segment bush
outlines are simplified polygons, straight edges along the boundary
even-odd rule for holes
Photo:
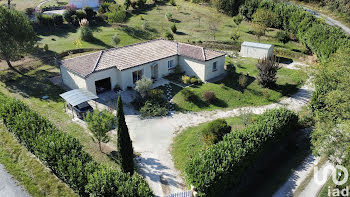
[[[85,18],[86,20],[87,16],[86,13],[82,10],[77,10],[75,15],[78,17],[79,21]]]
[[[44,47],[44,51],[46,51],[46,53],[49,49],[48,44],[45,44]]]
[[[225,135],[231,131],[231,128],[224,119],[218,119],[209,123],[202,131],[202,136],[203,140],[206,145],[210,145],[218,143],[220,141],[222,141],[224,135]]]
[[[33,8],[29,8],[31,7],[25,9],[25,14],[28,16],[33,16],[33,15],[35,11],[35,9]]]
[[[53,26],[54,24],[54,22],[53,17],[45,14],[39,14],[36,16],[38,20],[40,25],[49,26]]]
[[[56,14],[54,14],[53,16],[52,14],[53,20],[54,25],[59,26],[63,25],[63,19],[62,15]]]
[[[61,179],[82,196],[108,196],[108,191],[113,189],[114,194],[122,196],[128,196],[132,193],[141,196],[153,196],[151,189],[147,185],[144,179],[136,175],[132,177],[119,171],[101,165],[95,162],[89,154],[85,152],[83,147],[78,140],[65,133],[60,131],[49,121],[35,112],[32,112],[29,107],[19,100],[0,95],[0,116],[8,130],[15,134],[18,140],[26,146],[29,151],[36,155],[57,177]],[[110,179],[119,181],[108,182]],[[109,172],[108,175],[103,173],[105,171]],[[102,191],[101,188],[109,188]]]
[[[290,36],[288,32],[283,31],[279,31],[278,33],[277,31],[276,38],[276,39],[283,43],[284,44],[288,43],[290,40]]]
[[[173,34],[167,31],[167,32],[164,33],[164,37],[168,40],[174,40],[174,38]]]
[[[168,21],[172,20],[172,14],[170,13],[166,13],[165,16]]]
[[[276,146],[280,146],[280,141],[294,134],[297,125],[298,119],[297,115],[293,112],[283,108],[272,110],[266,112],[262,115],[252,124],[242,130],[236,130],[225,135],[222,141],[208,147],[197,154],[186,164],[185,171],[185,176],[188,184],[193,185],[200,196],[218,196],[231,188],[238,188],[240,184],[246,175],[248,170],[254,167],[259,160],[263,156]]]
[[[194,100],[195,99],[195,95],[190,89],[186,88],[182,90],[181,93],[183,96],[185,101],[189,101],[190,102]]]
[[[144,118],[146,118],[158,116],[166,116],[168,113],[168,108],[156,102],[148,101],[147,100],[145,104],[140,110],[140,116]]]
[[[188,84],[190,83],[191,78],[188,76],[187,75],[183,75],[182,78],[183,83]]]
[[[176,6],[176,4],[175,0],[170,0],[169,2],[172,6]]]
[[[246,75],[241,74],[239,77],[239,80],[238,81],[242,91],[244,91],[242,90],[246,87],[248,78]]]
[[[146,2],[146,0],[137,0],[137,5],[139,9],[144,9]]]
[[[116,5],[112,4],[114,5],[110,7],[111,11],[106,13],[107,19],[109,23],[121,23],[125,21],[126,17],[126,12],[125,10],[121,8]]]
[[[63,14],[63,17],[66,22],[71,23],[73,22],[73,20],[72,16],[76,14],[76,9],[71,7],[67,7]]]
[[[259,60],[256,66],[258,70],[258,74],[257,78],[260,85],[265,88],[270,88],[274,87],[277,80],[276,74],[277,76],[277,71],[281,68],[276,60],[276,58],[274,55],[273,57],[269,57]]]
[[[171,26],[171,30],[174,34],[175,33],[177,32],[177,28],[174,22]]]
[[[215,102],[216,100],[216,96],[214,92],[212,91],[205,91],[203,94],[203,98],[205,101],[206,102],[211,104]]]
[[[114,46],[116,46],[120,43],[120,39],[116,33],[112,38],[112,43],[113,41]]]
[[[84,11],[86,15],[86,19],[90,21],[95,17],[96,13],[93,9],[93,8],[86,6],[88,7],[84,7]]]
[[[194,77],[193,76],[190,80],[190,83],[193,84],[197,84],[198,83],[198,79]]]
[[[159,89],[153,89],[149,91],[148,95],[151,100],[161,100],[163,96],[164,93],[163,90]]]
[[[143,98],[147,96],[149,91],[150,91],[153,84],[153,81],[151,79],[145,78],[143,78],[137,81],[136,82],[135,90],[140,93],[141,97]]]
[[[93,33],[90,27],[88,26],[81,26],[79,32],[80,30],[80,38],[85,41],[90,41],[94,39]]]

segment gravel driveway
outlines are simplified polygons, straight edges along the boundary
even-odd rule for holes
[[[20,187],[17,182],[13,179],[11,175],[7,172],[2,164],[0,164],[0,197],[30,197],[30,196],[21,185]]]
[[[193,113],[177,113],[168,117],[141,120],[137,115],[126,115],[126,121],[128,126],[134,149],[140,156],[137,160],[137,164],[139,171],[146,179],[156,196],[165,196],[172,193],[186,190],[186,186],[184,180],[180,177],[180,172],[176,170],[169,150],[173,139],[177,133],[190,126],[195,126],[199,124],[220,118],[232,117],[241,115],[245,110],[255,114],[260,114],[269,109],[278,108],[284,106],[289,109],[297,111],[308,104],[312,94],[313,88],[311,84],[311,77],[302,88],[300,88],[298,92],[289,98],[283,99],[278,103],[257,107],[246,107],[229,110],[222,110],[208,111]],[[300,69],[295,67],[294,69]]]

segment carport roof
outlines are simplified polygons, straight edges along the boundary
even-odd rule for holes
[[[98,97],[92,93],[87,90],[83,88],[79,89],[75,89],[64,93],[59,95],[64,99],[64,100],[73,106],[75,106],[90,100],[97,99],[98,99]]]

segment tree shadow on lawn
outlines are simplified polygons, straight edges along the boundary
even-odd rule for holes
[[[153,38],[152,34],[151,33],[140,28],[132,27],[128,26],[124,25],[126,26],[122,26],[121,29],[123,31],[130,36],[137,39],[149,40]]]
[[[245,87],[242,88],[239,84],[239,77],[245,74],[232,73],[228,73],[226,77],[224,79],[217,82],[215,82],[215,84],[219,84],[223,83],[226,87],[239,91],[243,93],[246,88],[252,83],[257,79],[253,77],[248,75],[244,75],[247,77],[247,81]]]
[[[271,89],[281,93],[284,96],[290,97],[298,91],[298,85],[294,84],[285,83],[285,84],[281,85],[283,84],[276,84],[275,87],[274,87]]]
[[[55,102],[59,102],[64,100],[58,95],[64,92],[64,90],[57,86],[51,83],[48,78],[56,76],[58,74],[50,72],[46,70],[37,70],[29,74],[28,73],[29,69],[20,69],[21,73],[26,73],[26,75],[22,76],[12,71],[5,72],[0,74],[0,81],[4,83],[6,87],[10,92],[17,93],[21,95],[26,98],[33,97],[41,99],[44,96],[49,96],[48,100],[51,100]]]
[[[54,27],[50,28],[48,27],[38,26],[34,28],[36,33],[39,35],[44,36],[50,36],[65,37],[69,37],[67,36],[71,33],[76,33],[78,29],[79,28],[70,24],[63,24],[63,25],[59,27]]]
[[[92,44],[98,45],[105,48],[113,48],[113,46],[112,46],[108,44],[107,44],[101,40],[95,37],[91,40],[86,42],[88,42]]]

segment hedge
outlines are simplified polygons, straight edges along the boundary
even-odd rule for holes
[[[200,152],[196,155],[186,164],[185,171],[185,175],[187,182],[195,187],[200,196],[218,196],[229,189],[239,186],[242,179],[250,168],[254,167],[254,164],[258,162],[261,156],[270,148],[275,146],[281,140],[296,130],[298,119],[297,115],[293,111],[282,108],[268,111],[259,117],[256,122],[250,125],[244,129],[239,131],[234,131],[224,136],[223,141],[220,142],[211,146],[207,149]]]
[[[28,106],[19,100],[0,94],[0,117],[9,131],[14,133],[20,142],[24,144],[28,150],[37,156],[45,165],[51,169],[54,174],[68,184],[73,189],[82,196],[153,196],[152,191],[142,177],[138,175],[132,176],[98,163],[94,161],[90,155],[82,149],[83,147],[78,140],[60,131],[48,120],[37,113],[30,110]]]

